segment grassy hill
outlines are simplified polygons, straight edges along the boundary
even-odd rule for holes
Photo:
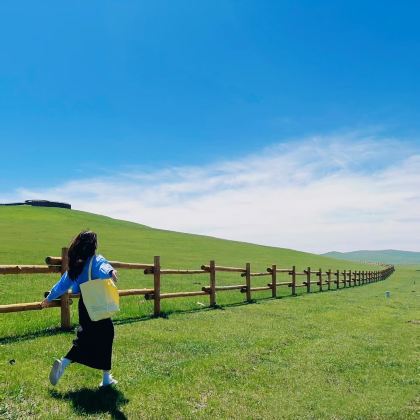
[[[163,265],[198,266],[214,258],[219,265],[243,265],[248,261],[262,268],[273,263],[286,267],[296,265],[302,268],[307,266],[329,268],[360,267],[360,264],[354,264],[308,253],[288,249],[257,245],[248,243],[226,240],[205,236],[155,229],[142,225],[84,212],[72,210],[49,208],[39,208],[27,206],[17,206],[15,207],[0,207],[0,264],[17,263],[43,263],[46,255],[59,255],[62,246],[67,246],[70,241],[80,230],[88,228],[97,232],[99,239],[99,251],[109,259],[115,260],[151,262],[154,255],[161,255]]]
[[[27,418],[215,418],[416,418],[418,411],[418,379],[414,370],[418,354],[417,294],[415,282],[419,267],[399,268],[387,281],[354,288],[290,297],[290,289],[282,288],[279,299],[269,299],[270,292],[254,293],[259,300],[253,304],[243,304],[244,296],[236,291],[217,294],[221,309],[195,311],[208,303],[208,299],[194,298],[163,301],[162,309],[168,314],[168,318],[150,319],[153,304],[140,297],[122,298],[122,312],[115,320],[116,328],[113,373],[120,381],[116,390],[97,391],[99,375],[93,370],[77,365],[70,367],[57,388],[48,386],[48,372],[53,359],[64,354],[71,344],[73,333],[58,331],[59,309],[0,315],[0,417],[8,419]],[[326,269],[363,268],[360,264],[290,250],[160,230],[82,212],[48,208],[12,207],[0,209],[0,264],[17,263],[42,263],[46,255],[56,255],[80,229],[89,228],[99,232],[100,252],[108,258],[128,261],[151,262],[154,255],[161,255],[163,267],[196,268],[211,259],[222,265],[242,265],[250,261],[253,270],[261,270],[273,263],[284,268],[295,264],[300,270],[307,266]],[[57,279],[56,275],[8,275],[0,277],[0,304],[39,300]],[[199,289],[209,281],[205,276],[163,277],[162,291]],[[137,271],[121,270],[119,288],[151,286],[152,278]],[[218,274],[218,284],[235,284],[240,277],[234,274]],[[77,324],[76,305],[72,305],[72,321]],[[253,279],[256,285],[266,283],[267,279]],[[391,299],[385,299],[384,291],[391,291]]]
[[[420,252],[393,250],[357,250],[359,251],[343,252],[338,252],[334,251],[322,254],[323,256],[345,260],[360,262],[360,261],[381,262],[389,264],[420,264]]]

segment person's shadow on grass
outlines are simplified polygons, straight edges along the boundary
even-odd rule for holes
[[[67,400],[71,402],[73,410],[78,414],[83,415],[106,413],[110,414],[112,419],[120,420],[128,418],[120,411],[120,407],[129,402],[129,400],[125,398],[123,393],[117,389],[111,386],[97,389],[82,388],[75,391],[61,392],[54,390],[49,390],[50,394],[53,398]]]

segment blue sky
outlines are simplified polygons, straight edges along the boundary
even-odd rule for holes
[[[51,198],[72,199],[84,206],[74,195],[66,196],[67,186],[93,179],[124,181],[126,174],[149,177],[149,185],[161,185],[161,176],[166,170],[172,177],[174,167],[188,168],[213,167],[229,161],[234,165],[246,157],[253,159],[280,145],[306,150],[304,145],[316,137],[318,149],[331,150],[332,145],[375,145],[383,158],[364,160],[363,168],[374,173],[387,170],[396,163],[393,151],[397,150],[401,168],[419,152],[420,114],[420,30],[418,24],[419,2],[363,1],[215,1],[139,1],[5,2],[0,3],[0,140],[3,157],[0,167],[0,199],[52,194]],[[223,236],[223,230],[177,226],[173,228]],[[132,213],[119,211],[111,214],[133,220]],[[257,237],[258,242],[286,245],[263,237]],[[352,147],[352,161],[358,161],[358,147]],[[150,223],[159,226],[159,221],[150,219]],[[292,243],[305,249],[305,243]],[[312,172],[315,181],[321,174]]]

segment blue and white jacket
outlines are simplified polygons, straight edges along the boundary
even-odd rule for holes
[[[80,275],[74,280],[69,277],[67,271],[63,274],[59,281],[54,285],[47,297],[48,302],[56,299],[71,289],[73,293],[80,293],[80,284],[88,281],[88,272],[90,261],[90,257],[86,262]],[[114,269],[102,255],[94,255],[92,263],[91,280],[110,278]]]

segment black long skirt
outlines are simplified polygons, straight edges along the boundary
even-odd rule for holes
[[[114,335],[114,327],[111,318],[98,321],[92,321],[89,316],[83,301],[83,297],[80,297],[78,307],[80,328],[78,328],[77,337],[73,342],[73,346],[65,357],[74,362],[80,363],[93,368],[104,370],[111,370],[112,350]]]

